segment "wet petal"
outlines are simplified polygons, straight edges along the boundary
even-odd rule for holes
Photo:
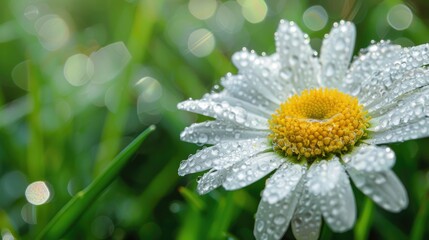
[[[203,144],[216,144],[225,141],[235,141],[247,139],[260,138],[266,138],[269,134],[268,130],[257,130],[243,127],[232,124],[219,121],[207,121],[205,122],[192,124],[191,126],[185,128],[180,136],[181,140],[187,142]]]
[[[225,89],[230,95],[247,102],[253,105],[263,107],[269,109],[274,110],[279,106],[280,100],[274,96],[267,88],[258,83],[259,78],[251,76],[237,75],[228,74],[221,79],[221,83],[225,88]]]
[[[299,196],[299,189],[298,191],[294,191],[286,197],[277,202],[278,203],[271,204],[267,202],[262,199],[258,207],[256,215],[256,220],[254,230],[254,234],[256,239],[266,240],[271,239],[276,240],[282,238],[288,227],[291,219],[293,215],[298,202]]]
[[[385,66],[383,70],[379,72],[371,78],[363,82],[358,96],[364,106],[369,106],[383,99],[392,88],[396,82],[402,83],[404,78],[411,70],[422,68],[429,63],[429,44],[425,44],[410,48],[403,48],[402,51],[397,51],[400,55],[395,61]]]
[[[239,75],[241,75],[247,80],[242,83],[251,85],[253,90],[274,102],[279,103],[283,102],[286,99],[293,94],[294,90],[291,82],[285,81],[279,77],[279,71],[281,67],[278,54],[274,54],[270,56],[259,56],[253,51],[249,51],[245,48],[241,51],[236,53],[232,56],[232,60],[239,70]]]
[[[262,194],[262,199],[270,204],[273,204],[288,196],[294,192],[296,187],[302,176],[306,170],[306,164],[302,165],[293,163],[286,160],[284,164],[268,179],[264,190]]]
[[[400,51],[401,47],[398,45],[394,45],[387,41],[381,41],[380,43],[372,44],[367,48],[360,51],[360,55],[354,59],[346,76],[342,84],[342,89],[348,89],[348,92],[355,96],[361,96],[360,94],[366,93],[360,90],[364,83],[367,84],[371,84],[371,80],[379,75],[387,66],[392,64],[395,60],[399,59],[400,55]]]
[[[313,56],[314,52],[310,46],[308,36],[303,33],[295,23],[282,20],[275,34],[276,48],[277,52],[280,56],[281,68],[279,72],[279,76],[283,81],[292,82],[297,92],[300,92],[305,89],[320,86],[319,78],[320,65],[317,58]]]
[[[382,172],[370,173],[359,172],[352,168],[347,170],[354,183],[363,193],[369,197],[376,203],[383,208],[389,211],[394,212],[398,212],[402,210],[407,207],[408,203],[408,199],[406,191],[404,187],[400,181],[397,177],[391,170],[387,170]]]
[[[361,145],[355,148],[350,154],[346,154],[343,158],[343,160],[346,164],[347,167],[352,167],[358,171],[371,172],[377,172],[384,171],[391,168],[395,162],[395,155],[393,151],[388,147],[383,146],[365,145],[361,144]]]
[[[313,163],[308,172],[306,186],[314,197],[318,199],[317,202],[325,220],[332,230],[336,232],[343,232],[352,228],[355,222],[356,216],[356,210],[355,201],[348,177],[337,157],[336,157],[328,161],[324,160],[316,163]]]
[[[214,146],[208,147],[203,149],[199,151],[195,154],[190,156],[187,160],[182,161],[178,171],[179,175],[183,176],[187,174],[203,171],[211,168],[215,168],[219,169],[223,167],[224,168],[242,159],[249,157],[258,153],[262,151],[267,150],[271,148],[266,138],[262,138],[260,139],[255,139],[236,141],[222,142]]]
[[[342,82],[349,65],[353,52],[356,32],[354,24],[350,22],[341,21],[339,24],[335,23],[328,36],[324,40],[321,49],[320,61],[322,66],[322,82],[325,86],[330,87],[338,87],[341,82]]]
[[[373,104],[367,106],[366,108],[372,118],[382,116],[398,107],[398,105],[403,106],[406,101],[410,102],[423,96],[428,93],[426,89],[429,84],[429,70],[420,68],[418,69],[414,69],[410,71],[403,77],[402,81],[396,81],[392,83],[392,85],[383,97],[373,102]],[[424,107],[422,102],[419,104],[411,103],[413,108],[416,113],[421,113]]]
[[[309,193],[308,189],[305,189],[302,194],[295,212],[291,222],[293,234],[297,240],[317,240],[319,237],[322,222],[321,219],[321,213],[317,204],[317,200],[314,196]]]
[[[392,101],[394,105],[392,105],[388,111],[383,113],[381,116],[373,118],[371,121],[373,127],[368,130],[375,132],[382,132],[388,130],[405,127],[409,125],[426,119],[429,114],[429,88],[426,87],[418,90],[415,92],[410,93],[405,97],[397,101]]]
[[[267,119],[261,116],[256,115],[251,113],[247,111],[243,108],[238,106],[234,106],[227,102],[220,103],[213,101],[205,99],[199,100],[190,100],[184,101],[178,104],[178,109],[201,114],[210,117],[212,117],[218,120],[232,123],[240,125],[247,127],[258,129],[267,129]]]
[[[417,122],[411,123],[405,125],[399,126],[396,128],[387,130],[380,132],[372,132],[369,139],[366,139],[365,142],[371,144],[381,144],[397,142],[402,142],[408,140],[421,138],[429,136],[429,118],[423,118]]]
[[[261,116],[265,118],[270,118],[275,109],[271,109],[271,107],[267,107],[261,104],[258,104],[250,103],[241,99],[235,97],[227,91],[225,90],[219,93],[205,94],[204,99],[210,100],[222,104],[223,102],[227,102],[234,106],[240,107],[254,114]]]
[[[198,183],[197,188],[198,193],[202,195],[207,193],[222,185],[225,179],[227,171],[229,170],[225,169],[221,169],[219,170],[215,169],[211,169],[211,170],[203,175],[197,182]]]
[[[231,167],[228,173],[224,183],[222,184],[225,189],[229,190],[233,190],[245,187],[265,176],[275,169],[276,169],[284,162],[284,158],[273,152],[269,152],[265,153],[262,153],[249,158],[235,164]]]

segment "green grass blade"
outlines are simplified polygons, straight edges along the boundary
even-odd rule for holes
[[[357,221],[356,226],[354,230],[355,239],[358,240],[364,240],[368,238],[368,236],[372,223],[372,218],[374,206],[374,203],[368,198],[365,199],[365,200],[363,212],[362,211],[361,215]]]
[[[116,156],[108,167],[85,189],[74,196],[57,214],[48,224],[38,237],[38,239],[58,239],[64,235],[70,228],[84,213],[89,207],[115,179],[127,163],[130,158],[135,152],[143,141],[155,128],[154,126],[150,126],[135,139],[122,151]]]
[[[429,220],[429,213],[428,204],[429,196],[429,192],[428,192],[421,202],[421,204],[416,217],[412,228],[411,233],[410,239],[415,240],[420,240],[425,238],[424,235],[428,225],[427,223]]]

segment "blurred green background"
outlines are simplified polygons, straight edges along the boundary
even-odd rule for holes
[[[236,72],[230,61],[231,55],[243,47],[270,54],[275,51],[273,36],[280,19],[294,20],[311,38],[311,44],[315,50],[319,50],[324,34],[328,33],[333,22],[343,19],[354,21],[357,27],[355,54],[373,40],[389,39],[405,47],[429,42],[429,2],[425,0],[400,1],[396,0],[381,1],[343,0],[339,1],[259,0],[220,1],[212,0],[159,0],[155,1],[119,0],[1,0],[0,5],[0,233],[3,239],[34,239],[58,211],[78,192],[86,187],[94,179],[122,148],[151,124],[157,125],[157,130],[151,134],[113,184],[91,206],[63,239],[253,239],[254,216],[264,183],[260,181],[242,190],[231,192],[219,189],[200,197],[195,192],[197,174],[179,178],[176,172],[180,162],[200,147],[179,141],[179,135],[185,126],[197,121],[204,121],[203,117],[177,110],[175,104],[190,97],[199,98],[213,87],[226,72]],[[391,145],[398,156],[394,170],[407,188],[410,201],[409,207],[399,214],[389,213],[374,205],[355,189],[358,211],[358,219],[355,229],[342,234],[332,233],[326,225],[322,229],[321,239],[429,239],[429,153],[427,149],[429,138]],[[294,239],[289,229],[284,238]]]

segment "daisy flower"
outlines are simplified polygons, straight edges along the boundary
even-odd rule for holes
[[[353,51],[356,31],[352,23],[343,21],[335,24],[322,43],[320,56],[310,48],[308,36],[302,32],[295,23],[282,20],[275,34],[276,54],[259,56],[253,51],[243,50],[233,55],[232,60],[238,71],[238,75],[228,74],[220,81],[224,89],[204,95],[202,99],[185,101],[178,104],[179,109],[213,117],[211,121],[192,124],[181,133],[181,140],[193,143],[214,145],[205,148],[181,162],[178,173],[182,175],[208,170],[198,181],[198,193],[204,194],[220,186],[229,191],[242,188],[275,171],[268,179],[257,211],[254,232],[256,239],[280,239],[291,224],[294,236],[298,239],[318,239],[322,218],[334,232],[343,232],[352,228],[356,218],[356,207],[350,180],[366,195],[382,208],[392,212],[402,211],[408,204],[408,198],[403,185],[391,169],[395,162],[395,153],[386,144],[429,136],[428,124],[429,120],[429,72],[426,67],[429,62],[429,48],[427,44],[404,49],[387,41],[372,44],[361,52],[349,65]]]

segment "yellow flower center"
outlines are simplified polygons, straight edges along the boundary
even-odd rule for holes
[[[298,159],[304,157],[309,160],[328,155],[347,151],[353,147],[360,139],[366,135],[365,131],[369,125],[368,121],[370,117],[356,98],[334,89],[318,88],[320,89],[305,90],[299,95],[297,94],[291,97],[278,108],[269,121],[270,129],[272,132],[269,136],[273,143],[274,149],[282,152],[288,156],[297,156]]]

